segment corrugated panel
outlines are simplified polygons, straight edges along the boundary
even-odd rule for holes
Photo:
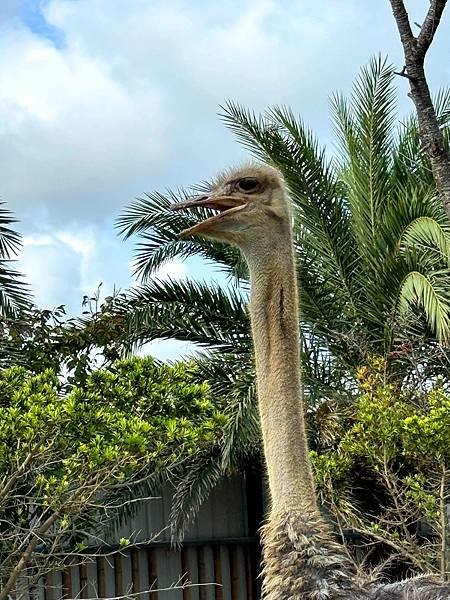
[[[45,584],[47,600],[59,600],[62,596],[62,577],[60,572],[55,572],[48,574],[45,578]]]
[[[74,564],[74,565],[70,567],[71,571],[72,594],[71,598],[79,598],[80,596],[80,573],[79,566],[78,564]]]
[[[197,550],[195,547],[182,548],[182,570],[185,580],[191,583],[192,587],[187,588],[184,592],[183,596],[183,600],[199,600],[199,591],[197,587],[195,587],[198,582]]]
[[[174,550],[169,547],[159,548],[137,548],[116,553],[112,556],[101,556],[83,563],[71,564],[64,573],[59,572],[51,573],[32,587],[24,576],[17,585],[15,600],[61,600],[129,597],[133,594],[140,594],[131,597],[148,600],[254,600],[255,585],[249,567],[249,553],[253,545],[246,543],[225,543],[197,544],[187,545],[180,550]],[[182,589],[187,582],[188,586]]]
[[[210,497],[201,508],[198,517],[186,533],[185,539],[189,540],[219,538],[244,537],[248,535],[245,487],[243,478],[236,477],[224,481],[213,491]],[[140,505],[135,516],[112,533],[98,534],[99,539],[104,539],[106,544],[115,544],[122,538],[131,538],[135,543],[154,541],[170,541],[170,532],[167,525],[169,521],[172,492],[171,488],[165,487],[162,491],[160,496],[146,501]],[[92,539],[92,546],[96,543]]]
[[[103,597],[109,598],[114,597],[116,594],[115,582],[114,577],[114,561],[113,557],[109,556],[104,558],[104,581],[102,585],[105,591],[105,596]]]
[[[156,555],[158,579],[158,588],[165,590],[176,585],[178,588],[181,572],[181,568],[180,553],[171,551],[170,549],[160,549],[162,550],[157,550]],[[161,592],[159,595],[163,598],[169,597],[174,600],[182,600],[182,591],[178,589],[172,589],[174,590]]]
[[[248,528],[246,516],[246,505],[245,490],[243,479],[236,477],[222,482],[212,493],[209,499],[201,508],[198,517],[193,525],[187,532],[185,538],[186,540],[205,539],[216,539],[238,537],[244,537],[248,535]]]
[[[8,596],[17,600],[45,600],[55,592],[55,581],[61,584],[61,578],[53,577],[51,573],[47,578],[40,578],[37,582],[33,574],[33,569],[30,569],[27,573],[20,577],[16,585],[15,592]],[[60,594],[62,589],[61,585],[60,585],[57,592]]]
[[[132,592],[133,583],[132,582],[131,556],[129,551],[120,553],[122,554],[122,575],[123,595],[126,596]]]

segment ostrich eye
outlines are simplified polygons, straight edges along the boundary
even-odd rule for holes
[[[247,192],[252,191],[256,189],[258,185],[258,180],[253,178],[243,178],[245,179],[241,179],[238,183],[238,187],[243,191]]]

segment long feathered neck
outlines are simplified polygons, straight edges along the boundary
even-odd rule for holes
[[[293,509],[311,511],[317,509],[316,496],[306,438],[300,369],[300,360],[297,282],[292,240],[290,231],[285,231],[272,241],[269,248],[266,241],[261,247],[253,245],[250,252],[245,252],[250,271],[251,289],[250,311],[256,361],[258,395],[263,441],[272,501],[272,511]]]
[[[269,519],[262,529],[263,559],[263,599],[268,600],[338,600],[351,597],[355,600],[367,598],[359,593],[353,579],[354,574],[343,549],[335,542],[331,531],[318,510],[315,489],[306,436],[300,370],[300,361],[297,282],[291,233],[286,231],[271,240],[271,247],[265,241],[259,246],[254,244],[245,254],[250,271],[251,287],[250,310],[256,360],[258,398],[265,456],[272,502]]]

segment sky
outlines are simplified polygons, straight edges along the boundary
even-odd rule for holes
[[[402,51],[388,0],[220,0],[0,0],[0,197],[19,219],[24,245],[18,264],[33,288],[37,304],[43,308],[65,304],[71,314],[79,314],[82,296],[92,294],[101,281],[105,295],[115,287],[124,289],[134,282],[131,267],[133,242],[123,243],[114,229],[114,220],[129,202],[147,191],[188,187],[213,176],[215,172],[246,159],[246,154],[218,118],[219,106],[231,98],[258,112],[274,105],[288,105],[306,121],[332,153],[333,138],[328,109],[329,96],[336,91],[348,92],[361,66],[380,52],[401,69]],[[448,8],[426,62],[431,88],[450,84],[450,12]],[[197,262],[183,263],[176,260],[164,266],[157,277],[211,277],[209,271]],[[185,344],[171,341],[151,345],[150,351],[160,358],[173,358],[190,350]],[[411,0],[406,3],[412,21],[421,22],[430,1]],[[406,80],[399,78],[399,114],[412,110]]]

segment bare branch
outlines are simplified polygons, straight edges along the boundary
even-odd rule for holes
[[[407,12],[403,0],[390,0],[390,2],[404,51],[405,65],[402,71],[396,74],[408,78],[410,86],[410,95],[415,105],[418,117],[420,138],[424,149],[429,157],[437,190],[447,213],[450,217],[450,157],[432,100],[424,69],[424,60],[440,22],[447,0],[431,0],[429,9],[417,38],[413,35]]]
[[[422,26],[417,41],[417,52],[419,55],[424,57],[433,40],[436,31],[439,25],[447,0],[432,0],[430,3],[429,9]]]
[[[416,40],[413,34],[410,24],[408,14],[404,5],[403,0],[390,0],[391,5],[395,20],[396,20],[402,43],[404,47],[415,44]]]
[[[404,77],[410,80],[413,79],[406,71],[406,66],[407,65],[403,66],[402,71],[398,72],[399,71],[394,71],[394,74]]]

